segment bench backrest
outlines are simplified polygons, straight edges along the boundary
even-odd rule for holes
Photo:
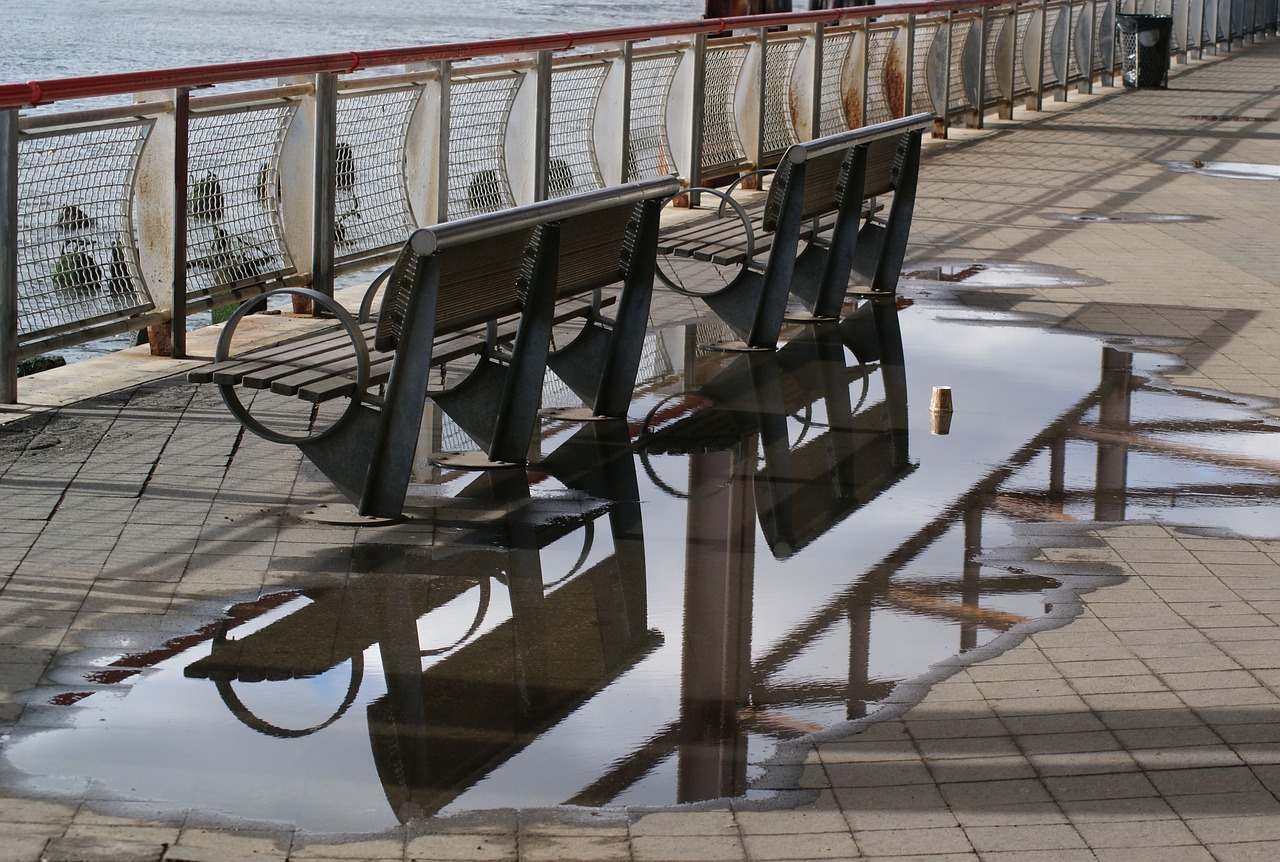
[[[436,312],[435,335],[456,331],[520,312],[547,224],[560,224],[556,297],[569,298],[624,280],[632,264],[631,255],[645,202],[665,198],[680,191],[677,178],[663,177],[551,200],[420,229],[414,233],[401,251],[390,275],[379,315],[374,349],[390,352],[398,344],[418,268],[429,258],[436,258],[440,267]]]
[[[764,228],[775,231],[793,182],[796,165],[805,164],[802,211],[802,218],[809,219],[837,211],[850,181],[854,151],[859,147],[866,147],[867,158],[862,199],[889,193],[896,188],[899,169],[912,132],[932,127],[932,115],[920,114],[906,118],[873,125],[793,145],[782,155],[765,204]]]

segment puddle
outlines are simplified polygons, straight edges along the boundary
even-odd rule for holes
[[[960,285],[967,289],[1016,288],[1048,288],[1090,286],[1102,283],[1065,267],[1016,261],[979,260],[924,259],[909,261],[902,275],[903,279],[940,286]]]
[[[1073,213],[1065,212],[1041,213],[1040,216],[1048,220],[1071,223],[1150,223],[1160,224],[1202,222],[1208,220],[1204,216],[1185,214],[1151,213],[1129,213],[1119,212],[1106,214],[1090,211]]]
[[[309,524],[315,542],[276,555],[274,570],[304,572],[289,589],[236,601],[226,613],[144,650],[84,653],[63,662],[4,744],[0,779],[27,794],[133,800],[207,819],[285,823],[313,833],[379,832],[418,817],[507,807],[669,805],[729,797],[769,798],[753,785],[787,741],[876,713],[900,685],[964,651],[1014,643],[1008,632],[1044,616],[1059,582],[1034,563],[988,553],[1015,543],[1024,524],[1147,519],[1276,535],[1277,429],[1243,400],[1172,389],[1157,376],[1165,357],[1119,352],[1088,336],[1015,325],[1013,319],[920,302],[902,309],[865,305],[840,328],[793,332],[776,356],[704,353],[709,332],[674,328],[653,336],[628,424],[545,425],[535,468],[486,474],[444,473],[423,463],[411,521],[358,533]],[[955,414],[948,435],[931,434],[928,406],[935,385],[952,386]],[[436,424],[428,448],[447,448],[449,427]]]
[[[1280,180],[1280,165],[1192,160],[1193,161],[1161,161],[1162,165],[1178,173],[1193,173],[1217,178],[1272,181]]]
[[[1180,118],[1182,119],[1205,122],[1271,122],[1271,118],[1242,115],[1185,115]]]

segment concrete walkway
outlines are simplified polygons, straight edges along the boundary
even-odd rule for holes
[[[1005,654],[961,668],[903,712],[847,737],[813,741],[804,755],[793,807],[778,811],[726,805],[693,811],[618,812],[508,811],[444,821],[349,843],[312,843],[288,831],[219,830],[194,814],[182,823],[155,817],[144,803],[58,803],[0,797],[0,862],[40,860],[530,860],[806,860],[810,859],[1073,860],[1272,860],[1280,855],[1280,543],[1131,523],[1097,526],[1084,537],[1046,528],[1032,555],[1072,571],[1102,567],[1125,578],[1079,597],[1078,618],[1061,628],[1032,634]],[[1181,385],[1280,400],[1280,185],[1205,175],[1215,162],[1280,164],[1280,41],[1270,40],[1175,70],[1168,91],[1101,92],[930,146],[912,240],[913,260],[1000,258],[1068,268],[1096,286],[981,291],[960,299],[1037,317],[1048,325],[1137,340],[1166,339],[1185,366],[1170,376]],[[329,490],[300,477],[296,460],[250,438],[238,443],[214,393],[183,386],[144,386],[86,400],[60,397],[45,383],[37,400],[68,404],[0,429],[0,720],[33,727],[57,719],[24,693],[43,682],[54,659],[96,647],[156,643],[215,617],[229,591],[277,588],[290,580],[286,563],[309,538],[301,529],[262,530],[254,518]],[[1197,216],[1193,221],[1139,219],[1152,215]],[[694,313],[673,299],[662,314]],[[1189,172],[1175,172],[1164,161],[1189,163]],[[1071,221],[1084,212],[1113,218]]]

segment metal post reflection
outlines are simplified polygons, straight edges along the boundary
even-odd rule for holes
[[[1094,518],[1100,521],[1123,521],[1126,515],[1127,489],[1128,443],[1111,436],[1097,441],[1096,496]],[[1101,381],[1099,387],[1098,414],[1098,425],[1101,430],[1124,432],[1129,431],[1131,388],[1132,354],[1107,347],[1103,349]]]

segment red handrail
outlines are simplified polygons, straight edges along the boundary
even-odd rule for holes
[[[431,61],[456,60],[542,50],[564,50],[584,44],[643,40],[668,36],[723,33],[735,30],[821,22],[835,23],[851,19],[898,14],[916,14],[1007,5],[1010,0],[943,0],[932,2],[876,7],[847,7],[825,10],[712,19],[533,36],[273,59],[35,81],[0,85],[0,110],[29,107],[70,99],[116,95],[328,72],[350,73],[360,69]]]

